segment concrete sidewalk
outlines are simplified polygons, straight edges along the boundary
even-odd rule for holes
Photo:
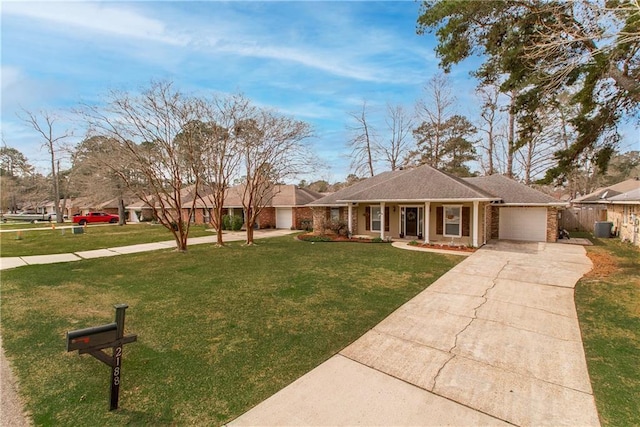
[[[0,258],[0,270],[4,270],[28,265],[39,264],[50,264],[54,263],[78,261],[85,259],[89,259],[152,251],[163,249],[171,249],[176,248],[176,244],[175,240],[168,240],[168,241],[140,244],[102,249],[83,251],[72,253],[15,257],[4,257]],[[287,229],[270,229],[268,230],[254,230],[254,237],[256,240],[265,238],[281,236],[291,234],[295,232]],[[188,245],[208,244],[212,244],[217,241],[216,234],[211,236],[197,237],[188,239]],[[224,232],[224,242],[240,241],[244,240],[247,235],[243,232]]]
[[[573,296],[573,288],[580,277],[591,269],[592,265],[581,246],[540,243],[520,243],[500,242],[487,245],[462,262],[343,351],[229,424],[233,426],[390,425],[398,426],[421,425],[565,425],[598,426],[599,422],[587,369]]]

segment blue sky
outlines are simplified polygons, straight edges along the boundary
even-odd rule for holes
[[[193,93],[242,92],[257,104],[274,108],[281,112],[312,124],[316,137],[311,141],[317,153],[328,165],[317,177],[334,181],[343,180],[349,171],[347,132],[348,112],[358,110],[364,99],[372,110],[383,109],[386,102],[404,104],[411,110],[427,79],[438,72],[432,38],[414,33],[420,4],[412,1],[398,2],[139,2],[2,2],[2,131],[5,144],[20,150],[33,162],[46,170],[48,156],[39,139],[15,116],[19,109],[61,111],[73,108],[81,102],[100,102],[109,89],[136,90],[154,80],[172,80],[180,90]],[[472,96],[475,84],[464,70],[456,69],[456,75],[462,78],[461,90]],[[68,127],[76,127],[76,141],[82,137],[81,123],[73,123]]]
[[[311,142],[315,151],[328,165],[314,177],[335,181],[342,181],[349,172],[348,112],[357,111],[365,100],[372,113],[383,110],[386,103],[401,104],[412,110],[427,80],[439,71],[433,48],[436,42],[431,35],[417,36],[415,30],[420,3],[412,1],[378,2],[215,2],[211,1],[21,2],[4,1],[0,4],[2,21],[2,109],[1,128],[4,143],[23,152],[33,164],[47,172],[48,153],[41,147],[42,141],[15,116],[22,108],[35,112],[42,110],[66,112],[84,102],[99,103],[110,89],[136,90],[149,84],[151,80],[170,80],[182,91],[199,94],[241,92],[258,104],[311,123],[316,135]],[[473,118],[478,113],[474,92],[476,84],[468,75],[474,60],[453,68],[451,76],[458,102],[458,112]],[[59,131],[74,127],[76,135],[70,142],[81,140],[84,133],[81,123],[60,121]]]

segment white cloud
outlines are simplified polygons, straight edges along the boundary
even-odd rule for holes
[[[243,45],[227,43],[215,47],[220,51],[227,53],[232,53],[238,55],[269,59],[288,61],[303,65],[303,66],[327,72],[333,75],[366,81],[378,82],[382,82],[387,79],[376,74],[374,69],[354,64],[346,64],[337,57],[335,53],[326,53],[308,48],[300,49],[278,46],[261,46],[250,44]]]
[[[21,78],[20,74],[20,70],[16,67],[6,66],[1,66],[0,69],[1,86],[1,90],[3,93],[10,87],[14,85],[19,82]]]
[[[10,15],[50,22],[51,24],[60,25],[62,29],[68,29],[67,26],[88,31],[105,33],[117,36],[160,42],[175,45],[183,45],[188,41],[182,36],[168,34],[166,26],[163,22],[146,17],[132,10],[128,10],[120,4],[116,7],[109,6],[99,3],[71,2],[4,2],[2,10],[2,15]]]

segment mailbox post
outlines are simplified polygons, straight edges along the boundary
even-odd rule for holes
[[[121,372],[123,344],[134,342],[138,339],[136,335],[124,336],[124,329],[125,311],[129,306],[125,304],[118,304],[113,307],[116,309],[115,322],[99,326],[67,332],[67,352],[78,350],[79,354],[87,353],[98,359],[112,368],[110,387],[110,410],[118,409],[119,392],[121,381]],[[113,352],[109,355],[102,350],[111,347]]]

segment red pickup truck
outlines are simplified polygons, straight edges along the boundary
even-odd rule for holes
[[[76,223],[80,225],[84,225],[90,223],[117,223],[119,220],[119,216],[102,212],[90,212],[85,215],[77,215],[73,216],[73,223]]]

